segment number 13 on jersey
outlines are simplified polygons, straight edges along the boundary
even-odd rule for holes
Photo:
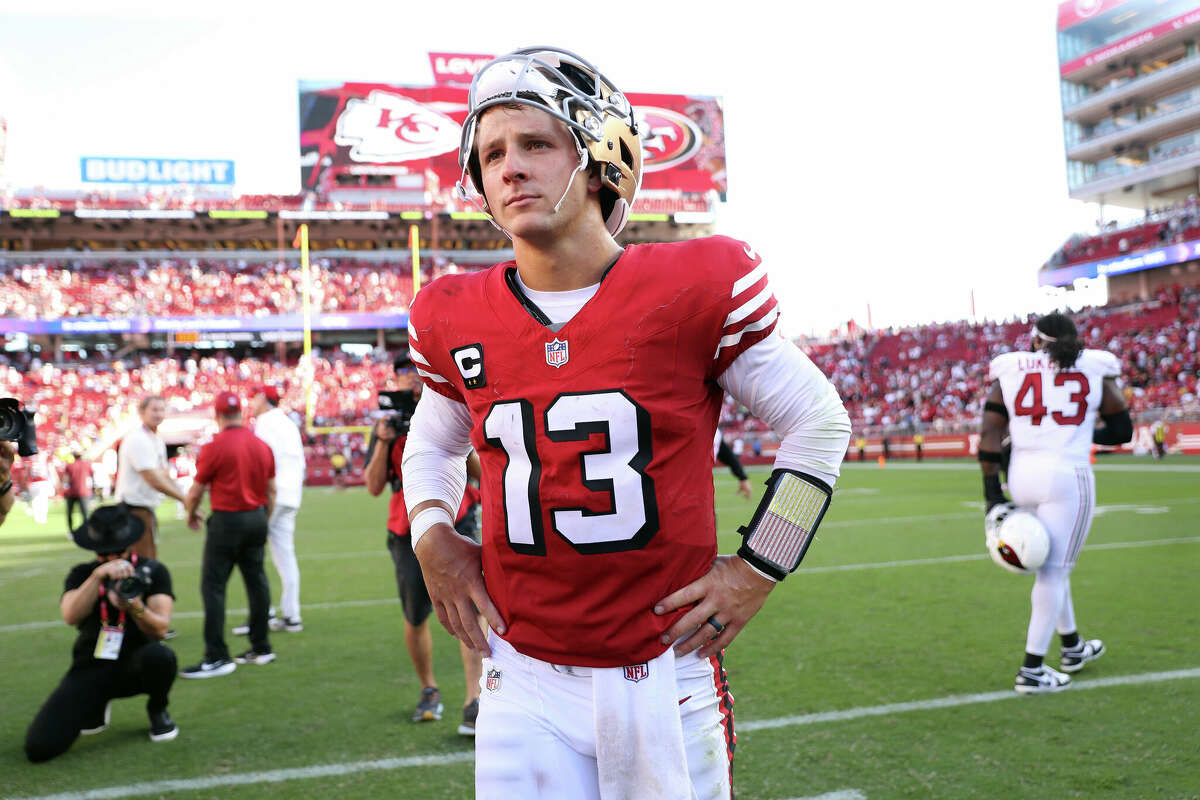
[[[653,479],[645,472],[653,456],[649,413],[621,390],[557,394],[544,411],[543,422],[547,440],[539,449],[534,406],[527,399],[500,400],[491,406],[482,426],[487,443],[503,451],[507,459],[502,482],[506,536],[513,551],[533,555],[546,555],[540,487],[543,465],[551,459],[574,460],[575,449],[555,454],[555,444],[583,441],[598,433],[606,439],[604,448],[584,452],[577,458],[578,486],[591,492],[609,494],[609,510],[595,511],[581,505],[550,508],[552,529],[581,554],[590,554],[642,549],[660,528]]]

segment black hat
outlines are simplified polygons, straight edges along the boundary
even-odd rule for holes
[[[122,552],[137,542],[144,534],[144,523],[131,513],[123,503],[98,507],[88,517],[80,527],[71,532],[76,544],[83,548],[102,554],[117,553]]]

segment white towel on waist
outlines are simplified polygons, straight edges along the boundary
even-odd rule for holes
[[[687,767],[676,682],[674,651],[669,647],[662,655],[645,664],[614,668],[597,668],[592,671],[597,766],[601,800],[690,800],[693,796]]]

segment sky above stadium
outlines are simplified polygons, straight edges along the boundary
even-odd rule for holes
[[[589,58],[624,91],[711,94],[724,98],[729,200],[718,211],[718,231],[750,242],[767,259],[788,335],[824,335],[850,320],[879,327],[971,318],[998,318],[1047,310],[1068,301],[1037,289],[1036,270],[1070,233],[1094,225],[1099,210],[1067,199],[1052,0],[995,3],[870,1],[797,5],[782,19],[774,2],[506,4],[481,2],[312,4],[246,3],[165,4],[114,0],[101,4],[64,0],[41,7],[0,0],[0,112],[9,123],[6,176],[11,187],[80,187],[79,158],[90,155],[234,160],[238,193],[291,193],[299,190],[297,84],[300,79],[431,84],[428,52],[499,53],[524,46],[553,43]]]

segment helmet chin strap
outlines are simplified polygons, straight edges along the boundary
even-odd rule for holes
[[[577,137],[572,137],[575,138],[576,148],[580,159],[579,164],[572,173],[562,196],[553,208],[553,213],[557,213],[563,204],[571,188],[575,176],[586,169],[588,155],[587,151]]]

